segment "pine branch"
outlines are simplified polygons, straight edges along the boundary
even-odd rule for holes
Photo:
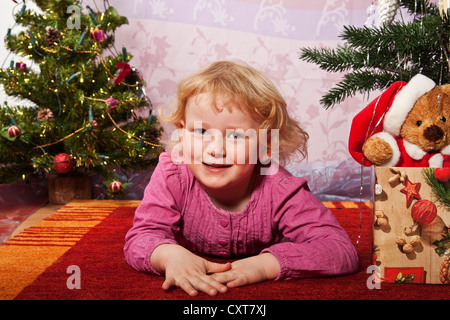
[[[439,14],[437,6],[433,3],[432,3],[428,0],[401,0],[400,5],[408,10],[408,12],[414,15],[417,14],[425,15],[426,14],[436,15]]]
[[[363,94],[368,93],[374,90],[385,88],[387,82],[389,84],[393,82],[391,74],[385,71],[380,71],[376,72],[365,70],[355,70],[357,71],[350,72],[344,75],[344,79],[339,82],[332,88],[321,98],[320,103],[327,109],[342,102],[346,99],[358,93],[362,93]]]
[[[299,59],[317,64],[321,69],[330,72],[348,72],[349,74],[323,97],[321,104],[327,109],[342,101],[358,92],[365,93],[378,89],[384,89],[397,80],[408,81],[416,74],[420,73],[432,79],[437,83],[448,83],[450,79],[449,41],[450,29],[450,24],[447,16],[441,17],[435,4],[425,0],[413,0],[409,1],[400,1],[401,5],[417,15],[413,22],[395,22],[377,27],[365,27],[345,26],[340,38],[344,41],[334,49],[326,48],[303,48]]]
[[[23,180],[23,178],[28,176],[35,172],[31,164],[23,163],[15,163],[13,164],[0,165],[0,183],[11,183]]]
[[[300,58],[305,61],[314,63],[318,65],[323,70],[330,72],[341,72],[363,65],[362,61],[356,57],[357,53],[356,50],[351,49],[349,46],[345,45],[339,46],[335,49],[319,48],[304,48],[301,53]]]
[[[435,197],[437,201],[443,205],[449,212],[450,210],[450,188],[447,187],[445,183],[442,183],[437,180],[434,174],[435,169],[433,168],[425,168],[423,172],[424,177],[428,185],[431,187],[432,193]]]
[[[32,175],[53,170],[53,158],[60,153],[68,153],[76,160],[73,172],[82,173],[93,171],[110,180],[114,174],[105,169],[112,165],[134,170],[155,165],[162,150],[159,140],[162,133],[156,118],[138,118],[135,114],[144,107],[151,107],[151,102],[144,93],[145,82],[140,74],[128,64],[133,56],[124,49],[120,52],[116,50],[104,51],[114,46],[114,32],[120,26],[128,23],[128,18],[119,15],[115,9],[105,2],[105,11],[82,10],[79,0],[34,0],[42,11],[35,12],[24,6],[15,13],[16,24],[24,27],[16,33],[9,31],[4,41],[15,57],[26,56],[39,70],[15,67],[14,61],[4,69],[0,70],[0,81],[8,95],[31,101],[36,106],[30,107],[0,105],[0,183],[21,180],[23,175]],[[80,9],[79,26],[74,29],[65,23],[71,14],[66,11],[71,4]],[[118,62],[125,62],[130,70],[120,81],[116,81],[123,69],[118,66]],[[17,136],[10,136],[9,128],[17,124],[20,130]]]

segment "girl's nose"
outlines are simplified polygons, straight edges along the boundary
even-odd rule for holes
[[[211,140],[208,144],[207,149],[210,156],[216,158],[220,158],[225,156],[226,155],[225,146],[225,142],[223,138],[222,134],[215,134],[211,139]]]

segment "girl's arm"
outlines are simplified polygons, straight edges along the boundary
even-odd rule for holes
[[[175,235],[179,230],[179,226],[185,192],[182,178],[178,167],[170,161],[168,157],[162,154],[157,167],[153,173],[150,182],[146,188],[143,200],[135,213],[133,225],[126,235],[124,251],[125,257],[130,266],[137,270],[157,275],[165,275],[166,279],[161,287],[166,290],[173,286],[181,288],[190,295],[196,295],[198,291],[213,295],[227,290],[226,286],[213,279],[209,274],[226,271],[231,267],[230,263],[220,264],[208,261],[192,253],[177,243]]]
[[[302,278],[331,276],[356,272],[358,265],[358,257],[354,246],[350,241],[347,234],[338,223],[330,210],[323,205],[318,199],[314,197],[308,189],[304,180],[293,178],[280,182],[272,192],[273,198],[272,229],[279,239],[277,243],[265,249],[258,255],[233,262],[230,270],[214,275],[214,278],[230,287],[239,286],[267,280],[297,279]]]
[[[145,190],[143,200],[136,210],[132,227],[126,235],[125,239],[124,254],[127,261],[130,266],[139,271],[148,272],[152,274],[161,275],[158,271],[154,269],[150,263],[150,256],[157,247],[163,244],[178,244],[174,236],[179,230],[179,225],[181,218],[181,214],[183,203],[183,184],[179,176],[179,169],[176,165],[172,163],[168,154],[161,154],[159,161],[152,175],[149,183]]]
[[[280,273],[276,279],[292,279],[331,276],[354,273],[358,267],[358,256],[354,245],[350,240],[346,232],[339,224],[330,210],[321,203],[309,190],[305,180],[291,177],[276,186],[273,203],[273,228],[282,240],[261,252],[269,252],[274,255],[280,265]]]
[[[231,268],[222,272],[214,274],[213,278],[219,282],[227,285],[227,287],[236,287],[260,282],[269,280],[273,280],[278,277],[280,270],[280,266],[276,258],[270,253],[262,253],[262,254],[245,258],[231,263]]]

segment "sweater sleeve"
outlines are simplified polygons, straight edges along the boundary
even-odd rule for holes
[[[160,155],[159,161],[144,192],[143,200],[136,210],[132,227],[127,233],[125,237],[124,255],[126,260],[130,266],[136,270],[158,275],[160,274],[150,265],[150,257],[154,249],[161,244],[176,244],[175,234],[179,231],[179,226],[183,204],[183,189],[185,185],[180,177],[181,174],[180,167],[172,162],[168,153],[164,153]]]
[[[270,252],[275,256],[280,265],[280,273],[276,280],[331,276],[354,273],[358,267],[358,259],[355,247],[351,242],[346,232],[339,224],[330,210],[326,207],[310,192],[304,179],[295,177],[288,177],[274,187],[272,209],[273,207],[273,227],[281,241],[263,250],[262,252]]]

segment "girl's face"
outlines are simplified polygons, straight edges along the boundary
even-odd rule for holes
[[[208,93],[202,93],[187,99],[185,119],[181,124],[183,130],[182,137],[183,157],[186,164],[193,174],[208,191],[235,191],[245,189],[249,186],[257,159],[258,133],[259,123],[246,112],[237,106],[231,105],[224,106],[220,95],[215,99]],[[220,109],[216,108],[216,104]]]

